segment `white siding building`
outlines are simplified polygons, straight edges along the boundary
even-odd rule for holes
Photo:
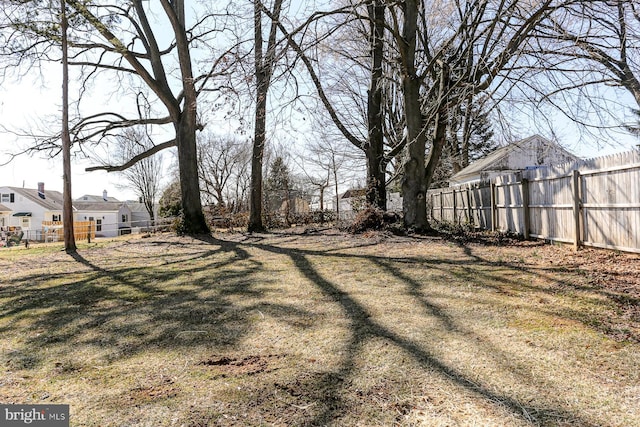
[[[580,159],[562,147],[558,144],[538,135],[535,135],[500,148],[476,161],[452,176],[449,180],[450,185],[456,185],[466,183],[482,181],[488,181],[498,176],[513,173],[524,170],[560,164]]]
[[[30,231],[33,232],[41,230],[43,221],[62,221],[62,216],[63,200],[62,193],[55,191],[45,191],[43,183],[38,183],[38,189],[28,189],[16,187],[0,187],[0,204],[4,207],[0,209],[0,226],[21,227],[24,232]]]

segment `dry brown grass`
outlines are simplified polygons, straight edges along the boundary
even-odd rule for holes
[[[434,237],[392,237],[377,233],[356,237],[333,231],[318,233],[285,233],[258,235],[220,234],[200,240],[163,234],[146,239],[117,240],[82,246],[74,258],[54,246],[0,251],[3,270],[0,286],[0,401],[4,403],[65,403],[71,406],[72,426],[332,425],[337,426],[623,426],[640,425],[640,331],[635,294],[621,291],[639,271],[637,256],[590,251],[574,255],[569,248],[534,244],[487,246],[475,243],[459,244]],[[614,259],[613,265],[627,265],[612,275],[585,262],[589,257]],[[620,286],[606,287],[614,278]]]

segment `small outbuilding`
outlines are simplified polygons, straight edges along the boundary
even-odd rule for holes
[[[498,149],[471,164],[452,176],[449,180],[450,185],[454,185],[491,180],[497,176],[515,173],[519,171],[556,165],[580,159],[557,143],[538,135],[534,135],[525,139],[520,140]]]

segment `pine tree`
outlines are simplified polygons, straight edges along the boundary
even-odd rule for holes
[[[271,165],[266,182],[265,189],[267,205],[269,211],[274,212],[283,208],[283,205],[286,201],[285,212],[288,218],[288,204],[290,196],[292,180],[291,174],[284,160],[281,156],[278,156]]]

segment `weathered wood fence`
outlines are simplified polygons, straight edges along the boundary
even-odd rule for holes
[[[42,221],[42,234],[44,242],[59,241],[63,241],[64,239],[63,222],[59,221]],[[73,225],[74,229],[74,236],[75,240],[87,240],[90,234],[91,239],[95,239],[96,225],[94,221],[74,221]]]
[[[625,153],[570,163],[553,167],[522,171],[521,173],[498,177],[491,182],[432,190],[428,192],[429,213],[432,220],[468,225],[483,229],[514,232],[525,236],[574,244],[576,248],[582,245],[640,253],[640,150]]]

